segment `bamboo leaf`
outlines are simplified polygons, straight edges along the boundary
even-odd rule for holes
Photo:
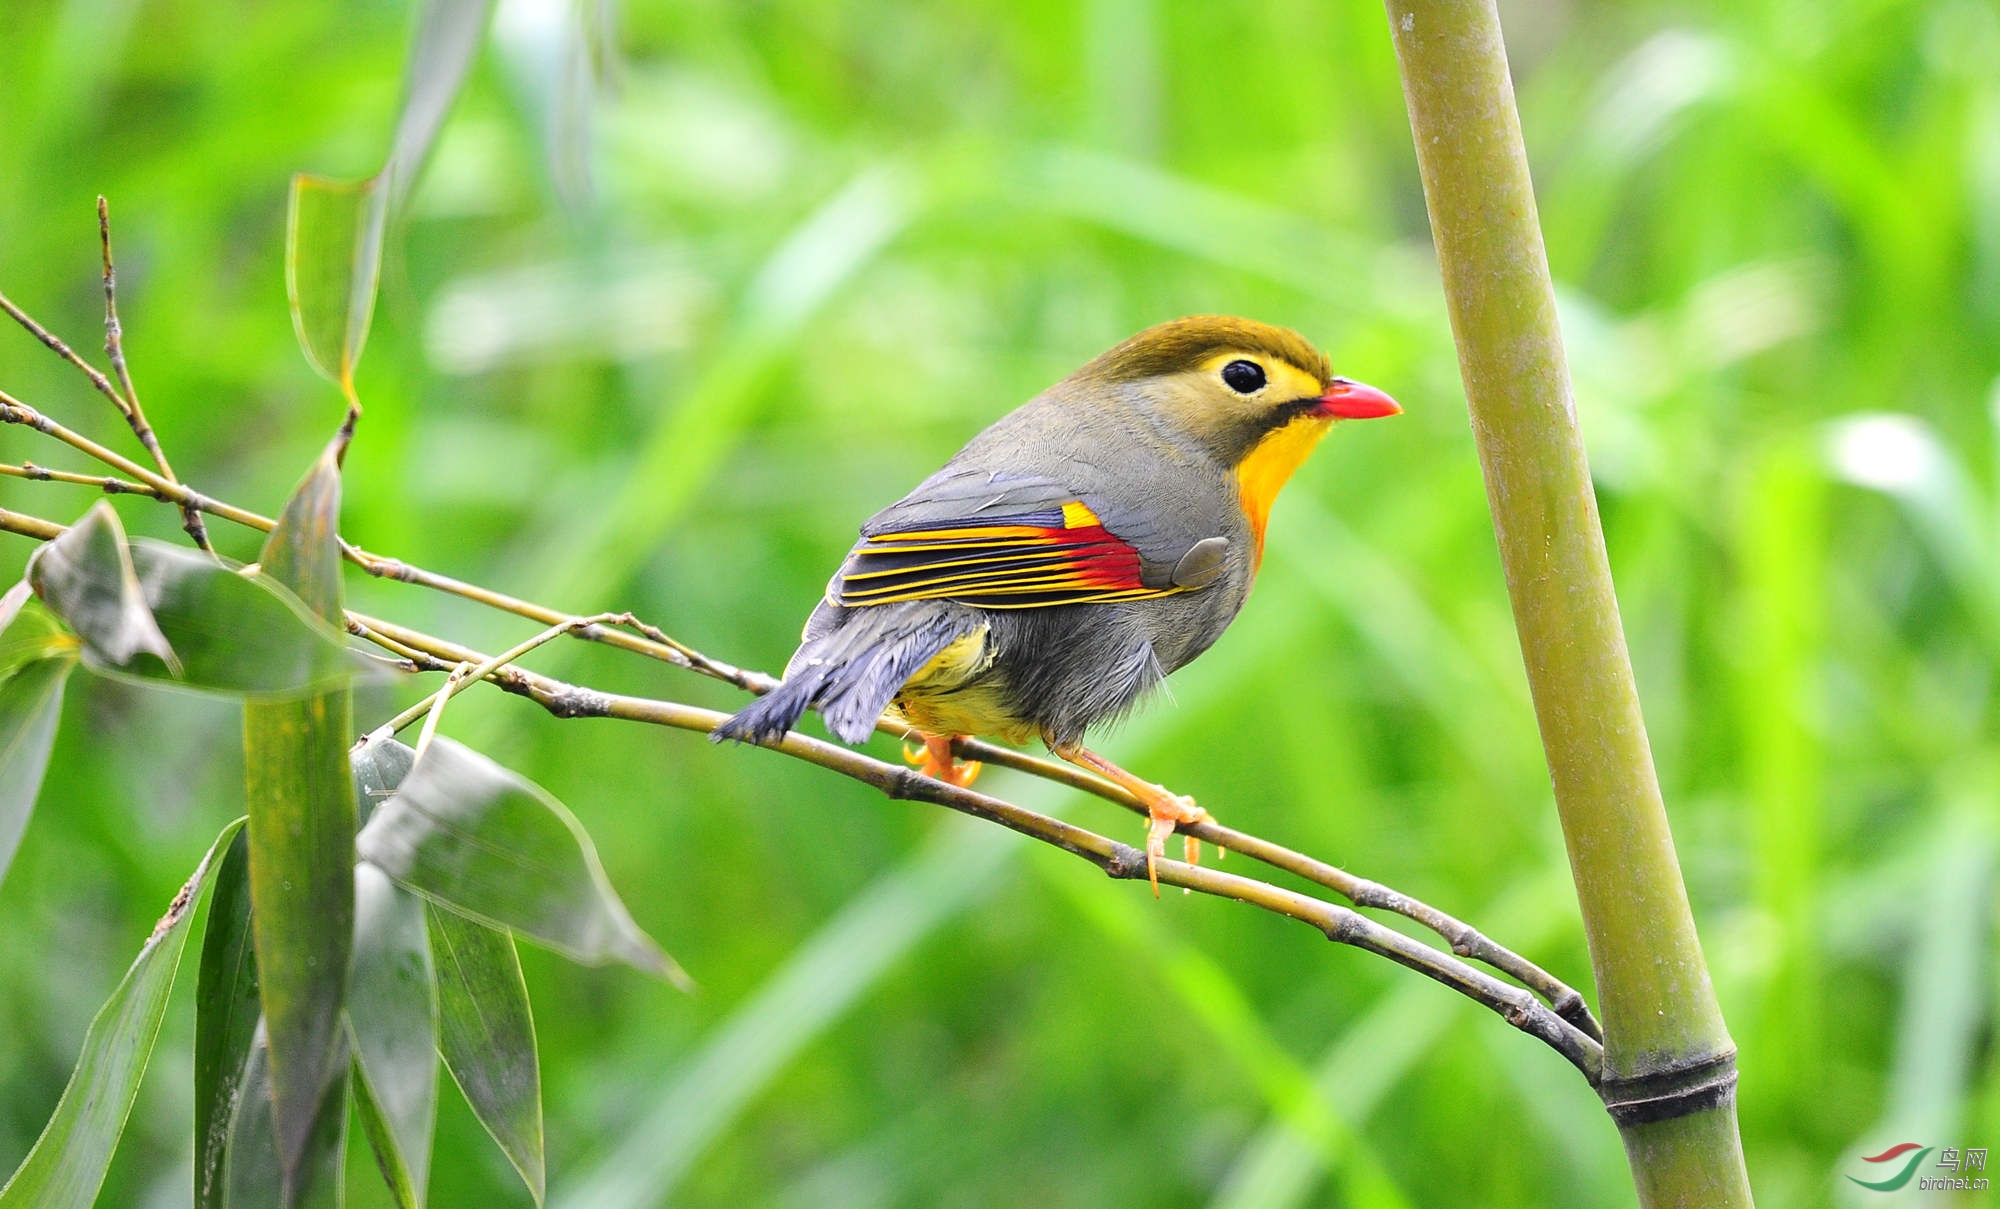
[[[31,814],[47,767],[61,713],[64,686],[76,660],[77,644],[36,601],[18,602],[0,635],[0,881],[4,878]]]
[[[221,851],[233,840],[242,824],[240,819],[226,826],[154,929],[129,970],[90,1024],[79,1061],[48,1125],[19,1168],[0,1191],[0,1209],[87,1209],[97,1196],[149,1060],[198,898],[211,880]]]
[[[33,598],[32,585],[24,579],[19,581],[4,593],[0,595],[0,632],[10,628],[24,605]]]
[[[356,864],[356,939],[348,1011],[354,1055],[354,1091],[359,1120],[401,1209],[423,1209],[435,1115],[437,1081],[435,980],[422,900],[397,886],[375,866]]]
[[[259,987],[252,934],[247,835],[238,833],[223,859],[212,894],[198,972],[194,1056],[195,1162],[194,1209],[218,1209],[225,1201],[224,1177],[232,1122],[243,1089],[247,1066],[260,1021]]]
[[[491,16],[492,0],[430,0],[424,5],[405,69],[404,96],[393,143],[383,174],[389,177],[392,205],[397,208],[407,199],[438,132],[460,90]]]
[[[0,680],[11,676],[32,662],[48,658],[74,656],[79,652],[81,644],[43,604],[32,596],[30,583],[23,579],[0,600]]]
[[[535,1033],[525,984],[511,935],[435,907],[425,912],[436,967],[439,1053],[474,1112],[522,1178],[539,1206],[545,1193],[543,1129]]]
[[[297,337],[309,364],[353,398],[352,378],[368,334],[377,291],[389,196],[386,172],[353,183],[300,173],[293,176],[289,197],[285,262],[288,299]]]
[[[343,687],[301,698],[245,702],[244,737],[253,933],[269,1053],[270,1113],[288,1204],[297,1204],[313,1175],[307,1166],[311,1147],[324,1128],[317,1118],[333,1084],[344,1079],[346,1060],[339,1026],[346,997],[354,929],[354,864],[355,802],[347,756],[351,735],[349,692]],[[343,431],[293,492],[260,557],[269,574],[327,619],[340,616],[341,592],[336,538],[340,496],[339,456],[346,439]]]
[[[330,623],[317,617],[270,574],[243,574],[200,552],[145,540],[126,543],[115,515],[101,502],[69,531],[37,552],[29,564],[29,581],[56,621],[80,638],[84,660],[94,670],[199,689],[255,696],[282,696],[344,682],[366,666]],[[53,630],[34,640],[44,647],[58,641]],[[20,617],[34,616],[35,610],[24,604]],[[0,662],[20,656],[0,650]]]
[[[469,917],[519,932],[587,965],[619,960],[687,987],[687,975],[636,924],[607,881],[593,844],[575,817],[546,791],[459,743],[437,737],[416,762],[394,796],[377,808],[356,844],[362,856],[406,886]]]
[[[108,503],[100,501],[64,534],[40,548],[29,558],[27,576],[37,595],[83,639],[88,653],[113,667],[124,667],[145,655],[168,669],[178,670],[176,655],[149,609],[122,525]]]
[[[307,1139],[289,1190],[277,1147],[273,1115],[274,1101],[267,1034],[261,1020],[245,1062],[234,1114],[230,1120],[221,1204],[230,1209],[269,1209],[288,1205],[296,1209],[339,1209],[344,1203],[344,1158],[347,1122],[346,1100],[347,1084],[345,1068],[338,1070],[314,1116],[313,1130]],[[346,1055],[344,1038],[339,1040],[338,1056],[344,1063]]]
[[[364,743],[350,754],[350,761],[354,774],[358,817],[365,828],[375,809],[391,797],[413,765],[415,751],[402,743],[390,740]]]
[[[347,648],[334,624],[315,615],[282,583],[267,573],[244,574],[184,548],[143,540],[132,543],[131,552],[148,605],[182,661],[182,673],[174,682],[187,687],[262,698],[293,697],[310,690],[343,684],[367,667],[361,656]]]
[[[260,553],[262,573],[293,594],[313,616],[333,627],[343,623],[342,560],[338,532],[341,503],[341,464],[352,433],[351,419],[332,439],[293,492]]]

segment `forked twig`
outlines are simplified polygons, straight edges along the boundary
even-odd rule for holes
[[[105,351],[122,393],[122,412],[135,436],[151,455],[162,475],[171,482],[178,480],[156,435],[146,418],[132,379],[122,345],[122,326],[118,316],[116,296],[116,275],[113,257],[107,199],[100,195],[97,200],[102,266],[102,280],[105,303]],[[200,510],[184,503],[181,508],[184,529],[199,548],[213,553]]]

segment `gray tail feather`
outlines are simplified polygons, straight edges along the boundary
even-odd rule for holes
[[[927,601],[840,611],[842,622],[829,632],[808,639],[791,659],[782,684],[725,721],[710,734],[711,741],[772,742],[791,730],[808,708],[819,709],[830,730],[845,743],[858,744],[869,738],[882,712],[910,677],[947,646],[977,629],[979,619],[970,609]]]

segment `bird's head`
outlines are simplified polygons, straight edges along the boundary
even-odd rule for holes
[[[1335,421],[1393,416],[1402,409],[1383,391],[1333,375],[1327,357],[1296,332],[1250,320],[1223,316],[1191,316],[1155,326],[1135,335],[1084,366],[1072,379],[1143,407],[1234,472],[1260,554],[1266,518],[1279,490]]]

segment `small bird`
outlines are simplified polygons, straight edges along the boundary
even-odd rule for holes
[[[717,726],[711,740],[776,741],[810,708],[846,743],[863,743],[885,714],[922,741],[910,758],[923,772],[955,785],[967,785],[979,766],[954,759],[953,738],[985,734],[1017,745],[1038,737],[1058,756],[1123,786],[1148,808],[1147,873],[1157,896],[1157,863],[1175,827],[1210,817],[1190,799],[1134,775],[1082,746],[1087,730],[1120,717],[1218,638],[1242,608],[1259,565],[1269,511],[1280,488],[1336,420],[1394,416],[1402,409],[1382,391],[1331,374],[1328,358],[1293,331],[1241,318],[1193,315],[1149,328],[1109,350],[985,429],[915,490],[871,517],[808,619],[779,686]],[[1187,836],[1187,858],[1198,861],[1199,841]]]

